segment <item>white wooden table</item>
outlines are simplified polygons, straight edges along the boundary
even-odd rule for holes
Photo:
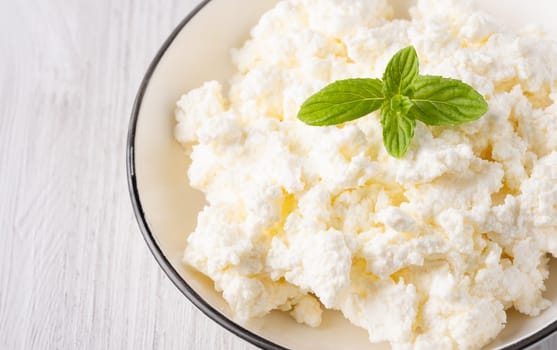
[[[198,0],[117,0],[3,0],[0,6],[0,349],[255,349],[219,327],[191,305],[162,273],[143,241],[133,217],[125,177],[125,143],[128,120],[135,93],[149,62],[162,42],[178,22],[194,7]],[[557,341],[553,340],[537,349],[557,349]]]

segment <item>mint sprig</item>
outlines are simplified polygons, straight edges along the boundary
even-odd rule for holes
[[[298,119],[309,125],[318,126],[327,126],[339,124],[357,119],[380,109],[384,145],[389,154],[397,158],[404,157],[412,140],[417,120],[429,125],[456,125],[478,119],[487,112],[488,106],[484,98],[470,86],[458,80],[437,76],[419,75],[419,61],[414,47],[410,46],[397,52],[387,65],[382,80],[365,78],[341,80],[332,83],[307,99],[303,104],[298,114]]]

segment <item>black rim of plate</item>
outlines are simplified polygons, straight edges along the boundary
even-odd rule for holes
[[[141,84],[134,103],[130,119],[127,138],[126,153],[128,187],[134,212],[141,232],[151,252],[159,265],[171,281],[197,308],[214,321],[232,333],[261,348],[271,350],[289,350],[255,334],[237,324],[208,304],[201,296],[194,291],[172,266],[158,245],[147,223],[140,198],[135,173],[135,144],[136,128],[144,94],[161,59],[176,37],[195,15],[201,11],[212,0],[203,0],[182,20],[165,41],[150,64]],[[500,350],[513,350],[524,349],[537,343],[557,331],[557,320],[541,330]]]
[[[127,175],[129,191],[134,212],[141,232],[146,243],[159,265],[174,285],[200,310],[207,316],[232,333],[263,349],[276,350],[288,350],[261,337],[240,326],[215,309],[198,294],[193,289],[175,270],[158,245],[147,223],[140,198],[137,183],[135,168],[135,137],[138,118],[145,92],[156,69],[159,62],[178,34],[190,21],[200,11],[212,0],[204,0],[195,7],[179,24],[165,41],[150,64],[141,84],[134,103],[129,124],[126,149]]]

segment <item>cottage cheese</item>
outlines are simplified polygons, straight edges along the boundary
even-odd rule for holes
[[[388,341],[396,349],[476,349],[488,343],[504,328],[509,307],[534,317],[550,305],[543,295],[549,256],[557,256],[557,87],[557,46],[532,30],[516,36],[485,14],[476,12],[466,0],[419,0],[411,12],[411,20],[392,20],[393,12],[386,0],[289,0],[280,2],[260,19],[244,46],[231,54],[237,69],[228,92],[213,80],[183,96],[178,103],[176,138],[185,145],[193,144],[188,175],[191,186],[205,192],[208,203],[199,215],[197,227],[189,237],[183,260],[211,278],[239,320],[262,316],[275,309],[288,311],[297,321],[318,327],[323,308],[339,310],[353,323],[368,330],[370,342]],[[427,127],[419,123],[408,153],[402,161],[389,156],[383,146],[379,118],[377,113],[339,127],[309,127],[295,119],[302,101],[333,80],[355,77],[380,77],[387,62],[398,49],[414,44],[420,59],[422,73],[459,78],[478,89],[489,101],[489,112],[480,120],[457,127]]]

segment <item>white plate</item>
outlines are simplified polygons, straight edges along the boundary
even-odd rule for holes
[[[198,212],[204,204],[203,196],[187,185],[186,174],[187,164],[182,150],[173,137],[175,103],[182,94],[208,80],[227,81],[232,71],[229,52],[230,48],[239,46],[247,39],[249,30],[263,13],[274,5],[277,0],[206,0],[183,21],[164,44],[151,65],[140,88],[130,123],[128,146],[128,175],[130,191],[137,218],[146,241],[158,262],[174,283],[191,301],[210,317],[234,333],[259,346],[268,349],[388,349],[387,345],[373,345],[368,342],[366,332],[352,325],[337,312],[326,312],[321,327],[314,329],[298,324],[288,316],[278,312],[241,326],[230,320],[230,311],[223,299],[214,291],[212,282],[200,274],[185,268],[181,262],[187,234],[193,230]],[[546,296],[555,304],[536,318],[529,318],[510,311],[508,326],[488,348],[518,349],[534,343],[557,330],[557,266],[554,262]],[[504,2],[496,0],[478,2],[479,7],[493,14],[513,27],[519,27],[531,23],[539,24],[552,34],[557,34],[557,24],[553,18],[557,10],[557,3],[552,0],[508,0]],[[399,16],[404,16],[411,0],[393,0]]]

